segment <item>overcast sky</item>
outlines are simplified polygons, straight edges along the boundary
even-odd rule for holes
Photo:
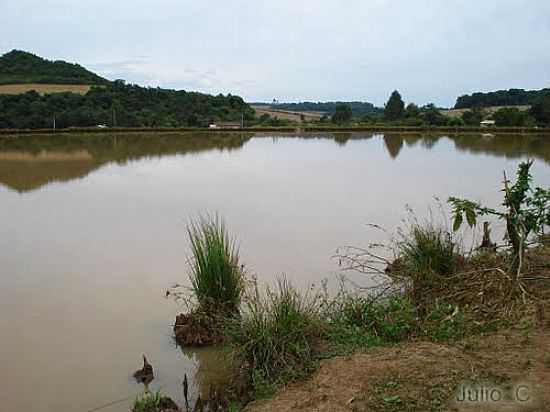
[[[215,0],[0,0],[0,54],[15,48],[29,51],[47,58],[78,62],[109,79],[122,78],[132,83],[213,93],[231,93],[243,96],[247,101],[356,100],[370,101],[382,106],[393,89],[398,89],[406,100],[423,104],[431,102],[444,106],[452,105],[459,94],[516,87],[530,89],[550,87],[550,0],[279,0],[275,1]]]

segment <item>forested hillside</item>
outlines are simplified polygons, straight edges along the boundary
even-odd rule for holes
[[[89,71],[77,64],[68,63],[64,61],[50,61],[30,53],[18,50],[14,50],[1,56],[0,57],[0,84],[40,83],[63,84],[108,84],[107,80]]]
[[[240,120],[243,114],[246,120],[254,117],[253,110],[239,96],[225,95],[213,96],[194,92],[178,91],[155,88],[145,88],[135,85],[127,85],[120,80],[105,86],[92,88],[87,94],[63,93],[49,94],[42,96],[33,91],[18,95],[0,95],[0,128],[47,128],[51,126],[55,115],[57,128],[72,127],[87,127],[101,124],[120,127],[170,127],[205,126],[212,121],[225,120]]]
[[[180,91],[156,88],[148,88],[126,84],[122,79],[110,82],[79,66],[63,62],[50,62],[26,52],[13,51],[0,58],[0,80],[7,81],[17,79],[23,81],[60,83],[64,82],[74,84],[81,82],[95,85],[84,95],[68,92],[39,95],[36,91],[13,95],[0,94],[0,128],[51,128],[55,116],[56,128],[77,127],[88,127],[102,124],[119,127],[170,127],[207,126],[210,122],[228,120],[253,119],[254,110],[238,96],[222,95],[213,96],[196,92]]]
[[[465,95],[458,97],[454,108],[459,109],[478,107],[505,106],[531,105],[542,99],[545,95],[550,94],[550,88],[539,90],[532,90],[516,89],[502,90],[484,93],[479,92],[469,95]]]

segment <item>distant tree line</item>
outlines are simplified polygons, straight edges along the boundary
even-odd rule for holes
[[[359,116],[355,112],[352,105],[347,103],[327,103],[327,107],[322,103],[305,103],[277,105],[278,109],[283,106],[288,110],[298,110],[305,111],[332,108],[334,104],[334,110],[331,116],[325,115],[320,119],[319,123],[330,123],[338,125],[365,124],[383,124],[395,126],[442,126],[457,127],[466,126],[479,127],[484,118],[494,120],[497,127],[532,127],[537,126],[546,127],[550,126],[550,93],[543,93],[532,103],[529,110],[521,110],[515,107],[503,107],[492,113],[488,109],[475,106],[458,116],[451,116],[445,113],[445,109],[438,108],[435,104],[430,103],[420,107],[414,103],[405,104],[400,92],[395,89],[391,94],[383,109],[378,109],[374,114],[370,113]],[[279,126],[290,126],[293,122],[274,118],[264,115],[259,118],[260,125]]]
[[[336,111],[338,106],[346,105],[350,107],[354,116],[359,117],[367,115],[379,115],[382,113],[382,109],[375,107],[372,103],[355,101],[351,102],[311,102],[289,103],[280,103],[272,106],[272,107],[283,110],[296,111],[304,111],[325,112],[328,116],[332,116]]]
[[[39,83],[62,84],[107,84],[109,81],[89,71],[77,64],[73,64],[62,61],[50,61],[30,53],[18,50],[14,50],[0,57],[0,84]]]
[[[228,95],[213,96],[194,92],[178,91],[156,88],[146,88],[135,85],[127,85],[121,79],[103,86],[93,88],[85,95],[70,93],[60,93],[41,95],[33,91],[18,95],[0,95],[0,128],[52,128],[54,115],[57,128],[74,127],[88,127],[102,124],[119,127],[188,127],[205,126],[214,121],[240,120],[242,115],[246,119],[254,119],[254,110],[238,96]]]
[[[469,95],[465,95],[458,97],[454,108],[459,109],[479,107],[502,106],[533,105],[545,95],[550,93],[550,89],[534,90],[513,89],[483,93],[479,92]]]

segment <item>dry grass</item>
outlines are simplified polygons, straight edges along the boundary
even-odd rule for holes
[[[34,90],[42,95],[46,94],[68,92],[77,93],[83,95],[87,93],[91,89],[92,85],[80,85],[58,84],[36,84],[31,83],[27,84],[18,84],[0,85],[0,94],[22,94],[32,90]]]
[[[268,114],[270,116],[274,118],[276,117],[282,120],[288,120],[292,121],[301,122],[302,116],[303,116],[305,122],[310,121],[316,121],[320,120],[324,113],[316,112],[302,112],[283,110],[274,109],[269,106],[252,106],[255,112],[258,117],[264,114]]]
[[[529,110],[531,106],[527,105],[520,105],[516,106],[495,106],[485,107],[481,109],[484,115],[484,116],[488,116],[503,108],[516,108],[521,111],[525,111]],[[452,109],[448,110],[441,110],[441,113],[446,116],[452,118],[461,118],[463,113],[472,109]]]

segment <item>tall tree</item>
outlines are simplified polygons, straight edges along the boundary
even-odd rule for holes
[[[391,121],[400,119],[404,117],[405,111],[405,106],[401,96],[397,90],[392,92],[392,93],[388,101],[385,106],[384,115],[385,119]]]
[[[420,113],[420,108],[414,103],[409,103],[406,108],[405,110],[405,114],[407,118],[412,118],[419,117]]]
[[[334,115],[332,117],[332,121],[335,123],[340,124],[348,122],[352,119],[352,110],[350,106],[346,104],[337,104]]]
[[[550,91],[537,100],[532,106],[529,113],[538,123],[543,124],[550,125]]]

